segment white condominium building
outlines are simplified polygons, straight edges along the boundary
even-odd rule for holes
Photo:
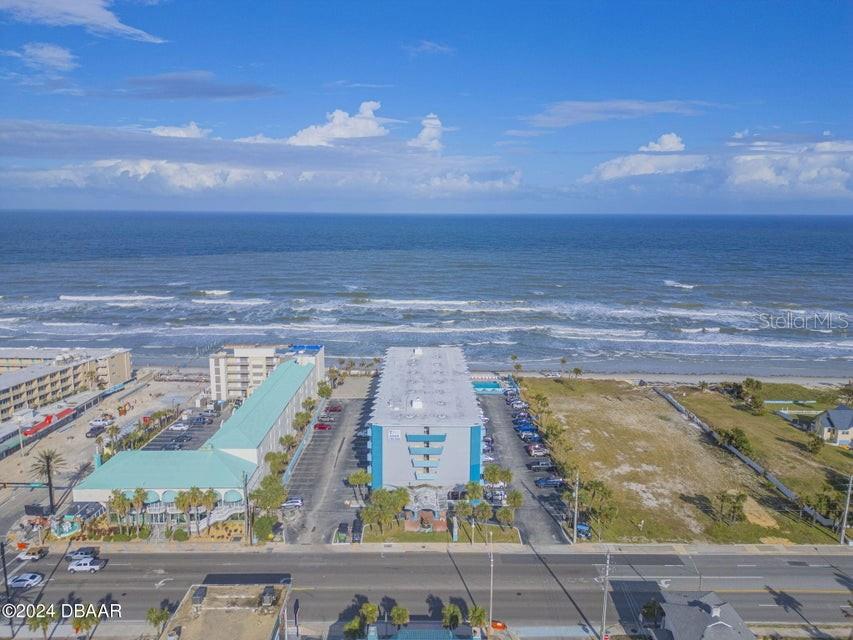
[[[261,385],[278,365],[286,361],[294,360],[301,364],[315,364],[312,376],[314,388],[324,375],[324,348],[319,345],[250,345],[228,344],[209,357],[211,396],[214,401],[226,401],[238,398],[246,398]]]

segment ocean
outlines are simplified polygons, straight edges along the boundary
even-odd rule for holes
[[[527,370],[556,370],[566,357],[567,367],[600,372],[853,376],[853,258],[853,217],[775,216],[623,216],[461,215],[421,216],[170,213],[0,212],[0,346],[129,347],[138,364],[204,366],[207,354],[226,342],[278,342],[323,343],[331,356],[371,357],[394,345],[461,345],[475,368],[508,368],[514,354]]]

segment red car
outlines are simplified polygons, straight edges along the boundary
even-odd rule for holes
[[[329,405],[331,406],[327,407],[327,411],[332,412],[338,412],[342,411],[342,407],[339,405]]]
[[[314,430],[321,431],[332,430],[333,426],[331,424],[325,423],[317,423],[313,426]]]

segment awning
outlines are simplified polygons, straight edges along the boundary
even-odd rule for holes
[[[234,503],[241,502],[243,499],[242,495],[239,491],[233,490],[229,490],[225,492],[224,498],[224,502],[229,503]]]

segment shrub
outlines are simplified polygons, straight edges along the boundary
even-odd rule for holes
[[[273,536],[273,528],[277,521],[274,517],[266,515],[256,519],[254,526],[254,530],[258,540],[263,541],[271,540]]]
[[[183,529],[178,529],[173,532],[172,536],[172,540],[180,542],[187,541],[190,537],[187,531]]]

